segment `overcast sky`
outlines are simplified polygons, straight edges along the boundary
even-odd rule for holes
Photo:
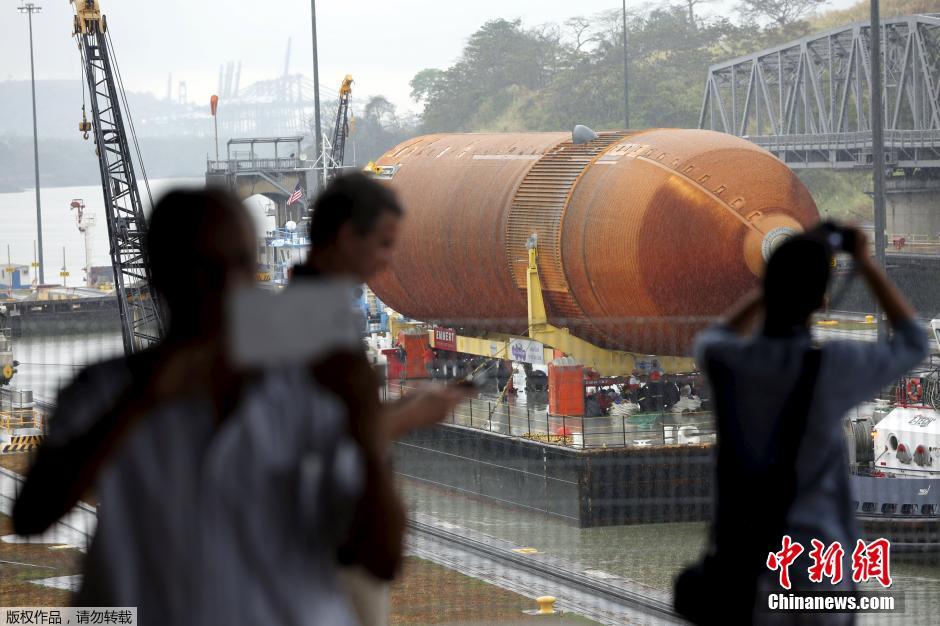
[[[168,76],[172,72],[174,95],[179,81],[186,81],[190,101],[206,101],[217,88],[219,65],[231,61],[242,61],[241,87],[283,73],[287,40],[292,38],[291,71],[312,75],[310,4],[309,0],[160,0],[101,0],[127,89],[165,95]],[[620,6],[619,0],[579,0],[575,2],[544,0],[473,0],[466,2],[443,0],[317,0],[321,89],[325,98],[334,93],[344,74],[354,75],[356,96],[384,94],[402,108],[415,108],[409,97],[408,81],[423,67],[448,67],[459,54],[468,36],[487,20],[497,18],[521,18],[528,27],[549,22],[559,23],[575,15],[588,16]],[[79,57],[71,36],[72,10],[68,0],[38,0],[43,12],[33,16],[37,79],[80,78]],[[22,0],[0,0],[0,80],[29,78],[27,17],[16,12]],[[730,0],[701,6],[703,12],[729,11],[736,2]],[[644,11],[658,3],[628,0],[628,6]],[[831,0],[830,6],[849,6],[854,0]]]

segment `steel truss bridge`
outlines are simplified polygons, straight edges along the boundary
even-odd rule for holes
[[[792,168],[871,168],[870,92],[871,70],[870,60],[871,28],[869,23],[856,23],[709,67],[699,126],[743,137],[771,151]],[[940,15],[934,14],[885,19],[881,29],[884,79],[884,106],[886,163],[893,168],[940,168]]]

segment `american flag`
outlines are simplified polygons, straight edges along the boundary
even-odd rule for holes
[[[300,200],[303,195],[303,190],[299,181],[289,198],[287,202],[288,206]]]

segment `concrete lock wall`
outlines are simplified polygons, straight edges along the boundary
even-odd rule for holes
[[[679,446],[664,448],[633,448],[583,451],[514,438],[475,429],[445,424],[409,436],[395,444],[396,470],[400,475],[462,493],[549,514],[572,524],[584,527],[626,524],[706,520],[710,518],[714,464],[712,449],[704,446]]]
[[[931,318],[940,316],[940,287],[935,279],[940,269],[940,259],[929,255],[888,252],[886,262],[886,268],[889,278],[898,286],[921,316]],[[845,275],[836,277],[830,291],[831,297],[836,298],[830,305],[833,310],[845,310],[861,313],[873,313],[876,307],[871,293],[861,278],[855,276],[851,285],[843,293],[843,285],[846,279]]]
[[[936,239],[940,233],[940,180],[915,176],[908,177],[891,177],[886,180],[886,221],[887,233],[895,235],[920,235]]]

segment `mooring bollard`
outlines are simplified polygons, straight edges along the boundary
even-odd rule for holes
[[[554,606],[556,598],[552,596],[542,596],[535,599],[539,607],[537,614],[541,615],[552,614],[556,613]]]

